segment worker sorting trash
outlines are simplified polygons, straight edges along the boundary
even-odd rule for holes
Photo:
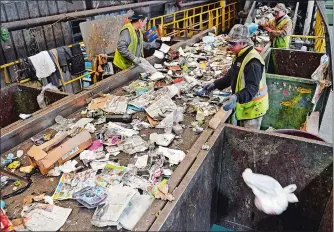
[[[292,22],[291,18],[287,15],[288,11],[286,7],[283,3],[279,3],[273,8],[274,12],[274,19],[272,19],[259,26],[260,29],[265,30],[269,33],[271,41],[272,41],[272,46],[275,48],[289,48],[290,36],[292,33]]]
[[[290,49],[271,49],[269,27],[262,26],[274,18],[274,4],[250,1],[243,7],[250,17],[244,22],[236,16],[242,8],[240,1],[217,1],[212,4],[202,4],[189,1],[178,12],[174,3],[162,1],[142,1],[134,3],[108,6],[109,2],[94,1],[81,12],[79,25],[82,35],[82,42],[72,45],[64,44],[55,49],[47,42],[48,51],[27,51],[28,57],[20,59],[17,65],[1,65],[0,69],[11,78],[10,74],[17,70],[17,76],[24,75],[40,80],[15,83],[2,89],[1,139],[0,218],[0,231],[199,231],[241,231],[246,228],[253,231],[294,230],[317,230],[326,218],[332,218],[331,202],[332,196],[332,168],[333,161],[331,140],[323,139],[321,128],[327,130],[333,125],[324,105],[331,106],[332,56],[328,53],[295,50],[293,40]],[[55,24],[55,15],[51,15],[52,28],[43,23],[30,31],[32,38],[40,27],[46,37],[57,34],[57,26],[64,22],[59,29],[64,29],[70,19],[80,16],[67,11],[65,18]],[[9,38],[1,27],[2,38],[14,53],[20,44],[13,26],[14,22],[7,22]],[[286,12],[277,10],[278,4],[275,11],[280,26]],[[286,2],[292,16],[297,17],[298,8]],[[273,39],[279,44],[286,43],[283,34]],[[4,49],[4,57],[12,58],[8,49]],[[26,28],[16,30],[27,30],[32,27],[27,18]],[[326,36],[326,49],[332,45]],[[61,93],[67,91],[70,86],[74,94]],[[21,42],[30,46],[34,41]],[[19,9],[19,3],[9,3]],[[36,33],[37,46],[41,40]]]
[[[204,89],[211,91],[216,88],[220,89],[224,89],[231,86],[233,94],[224,100],[223,105],[225,110],[233,110],[238,125],[251,129],[255,129],[259,130],[261,125],[262,119],[269,107],[268,95],[265,76],[265,72],[264,68],[265,64],[262,58],[257,51],[253,48],[248,29],[248,27],[243,25],[237,24],[231,30],[229,34],[229,39],[228,43],[231,50],[236,56],[232,65],[232,66],[225,76],[210,83],[204,86]]]
[[[144,42],[142,30],[145,26],[147,22],[147,17],[143,15],[135,13],[129,18],[130,22],[125,24],[122,28],[120,34],[114,59],[114,65],[120,70],[116,70],[116,72],[122,70],[126,69],[134,64],[137,65],[144,59],[144,49],[158,48],[159,44],[155,41],[149,42]]]

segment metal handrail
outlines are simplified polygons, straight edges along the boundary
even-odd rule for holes
[[[163,31],[162,36],[173,36],[178,35],[180,36],[182,32],[184,36],[185,35],[193,35],[194,32],[194,28],[200,26],[200,30],[203,30],[204,28],[215,26],[217,27],[222,26],[223,31],[225,28],[225,24],[224,26],[222,22],[228,22],[228,29],[231,25],[230,21],[235,17],[231,17],[231,13],[236,13],[236,6],[237,2],[232,3],[225,6],[221,5],[212,9],[208,8],[206,11],[202,11],[205,6],[213,6],[220,2],[215,3],[209,4],[198,7],[188,9],[160,16],[150,19],[149,23],[147,24],[147,28],[151,28],[153,23],[154,26],[159,19],[160,21],[160,27]],[[197,16],[200,22],[196,24],[192,23]],[[183,12],[183,16],[181,19],[177,19],[177,15]],[[201,13],[196,13],[195,9],[199,9],[197,8],[201,8]],[[178,29],[178,27],[182,22],[183,24],[182,29]],[[169,33],[166,32],[167,29],[173,29],[173,31]],[[168,21],[170,22],[165,22],[165,18],[169,16]],[[169,28],[167,27],[173,25],[173,28]],[[225,21],[225,16],[227,16],[227,20]],[[173,20],[169,20],[172,16]],[[202,19],[207,16],[207,19]],[[207,23],[207,26],[203,25]],[[220,22],[220,18],[222,19]]]

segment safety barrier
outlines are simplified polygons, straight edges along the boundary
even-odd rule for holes
[[[4,74],[5,82],[6,84],[10,84],[12,83],[9,78],[7,68],[15,65],[20,63],[20,61],[18,60],[0,66],[0,70],[3,70]],[[82,75],[79,76],[69,81],[65,82],[61,76],[60,80],[61,82],[63,87],[66,85],[73,83],[73,82],[81,79],[86,76],[90,75],[94,72],[90,70],[86,70],[84,71],[89,71],[89,73]],[[32,80],[29,77],[25,79],[19,81],[19,83],[26,83]],[[68,47],[72,47],[74,45],[70,44],[72,45],[68,45]],[[79,42],[79,44],[83,44],[83,42]],[[87,58],[84,59],[87,60]]]
[[[317,9],[317,11],[315,17],[314,32],[314,36],[310,35],[291,35],[292,38],[309,39],[313,39],[314,41],[314,51],[317,52],[325,52],[325,45],[326,47],[325,38],[325,31],[322,19],[320,14]]]
[[[217,31],[224,31],[231,28],[235,22],[235,17],[237,13],[236,8],[237,2],[232,3],[225,6],[225,1],[217,2],[172,13],[150,19],[147,25],[147,30],[153,26],[158,26],[160,36],[169,36],[186,37],[190,37],[194,35],[194,33],[213,27],[217,27]]]

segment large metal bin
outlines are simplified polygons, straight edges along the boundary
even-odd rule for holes
[[[317,69],[320,64],[321,57],[325,54],[321,53],[304,51],[297,50],[287,49],[282,49],[272,48],[268,54],[265,58],[266,61],[267,73],[302,78],[311,79],[311,76],[316,69]]]
[[[312,101],[317,85],[317,82],[310,77],[318,67],[323,53],[310,52],[287,49],[279,49],[271,48],[264,58],[266,63],[266,78],[269,96],[269,109],[262,122],[261,129],[267,129],[272,126],[275,129],[300,129],[306,121],[307,115],[311,112],[314,105]],[[319,109],[321,112],[325,109]]]
[[[14,84],[1,90],[0,95],[0,108],[1,112],[0,119],[0,127],[3,128],[8,126],[16,121],[20,120],[19,113],[26,114],[32,114],[40,110],[37,100],[37,96],[41,93],[41,89],[18,84]],[[69,95],[62,92],[58,92],[47,90],[44,95],[45,101],[47,105],[49,105]]]
[[[229,125],[222,124],[214,133],[207,143],[211,147],[209,151],[199,151],[195,161],[174,192],[175,200],[166,204],[152,224],[148,226],[147,221],[155,206],[148,210],[137,226],[136,230],[165,231],[209,231],[213,224],[217,224],[229,229],[236,231],[332,231],[332,209],[330,203],[333,184],[333,149],[332,145],[312,140],[286,135],[264,132],[256,132]],[[254,204],[254,195],[249,187],[243,182],[242,173],[246,168],[250,168],[255,172],[269,175],[278,180],[283,187],[292,184],[297,184],[296,196],[300,199],[298,203],[290,204],[287,210],[278,216],[267,215],[257,209]]]

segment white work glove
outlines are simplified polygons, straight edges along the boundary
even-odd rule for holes
[[[141,63],[141,57],[136,57],[133,59],[133,63],[137,65],[140,63]]]

